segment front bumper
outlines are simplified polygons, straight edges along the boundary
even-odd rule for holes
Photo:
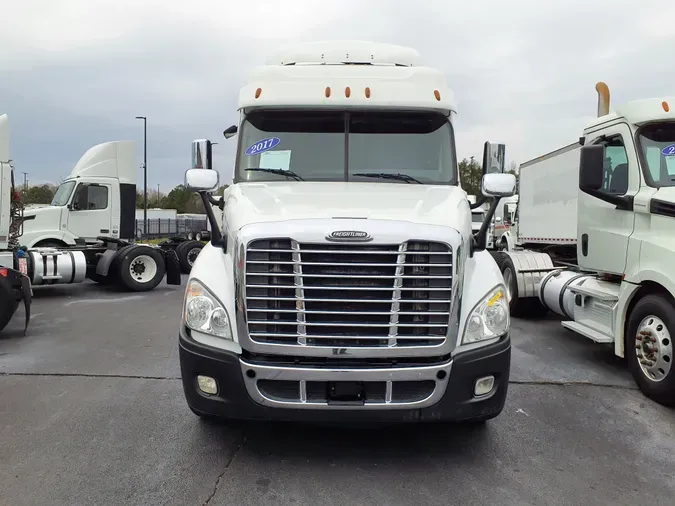
[[[243,358],[236,354],[202,345],[191,339],[182,326],[179,337],[179,353],[183,386],[188,405],[198,413],[232,419],[326,422],[411,422],[481,420],[495,417],[502,411],[507,395],[510,368],[511,346],[508,333],[495,343],[480,349],[464,352],[445,362],[420,366],[356,368],[339,368],[285,364]],[[356,382],[369,386],[362,391],[362,401],[355,401],[353,395],[346,401],[334,389]],[[486,395],[474,397],[475,380],[491,375],[495,378],[493,390]],[[198,387],[197,375],[207,376],[216,379],[218,391],[215,395],[204,394]]]

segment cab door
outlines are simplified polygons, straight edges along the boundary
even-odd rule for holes
[[[69,233],[76,237],[84,238],[88,243],[94,241],[99,236],[111,236],[111,229],[112,215],[110,201],[111,187],[107,184],[83,182],[78,184],[68,208],[68,221],[67,228]]]
[[[629,127],[624,123],[618,123],[586,136],[587,144],[603,145],[605,149],[605,158],[603,186],[594,196],[579,190],[578,196],[578,235],[577,254],[579,265],[590,270],[621,275],[625,273],[629,238],[634,233],[635,215],[633,209],[633,200],[640,186],[640,176],[635,147]]]

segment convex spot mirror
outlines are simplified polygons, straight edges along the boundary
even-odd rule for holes
[[[515,194],[516,190],[516,178],[513,174],[503,173],[488,173],[483,176],[481,184],[481,191],[484,196],[489,197],[509,197]]]
[[[196,192],[211,192],[217,190],[219,186],[219,172],[214,170],[194,169],[188,169],[185,174],[185,187],[190,190]]]

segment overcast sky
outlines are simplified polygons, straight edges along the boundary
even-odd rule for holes
[[[357,39],[408,45],[418,50],[425,64],[443,69],[458,101],[457,143],[460,157],[480,156],[485,139],[507,143],[507,159],[522,162],[576,140],[596,110],[595,82],[605,79],[612,93],[612,103],[675,93],[675,3],[671,0],[612,1],[569,0],[554,2],[535,0],[462,0],[343,0],[332,2],[313,0],[226,0],[26,0],[2,1],[0,40],[0,111],[10,115],[12,157],[19,173],[27,171],[30,183],[56,181],[67,176],[77,160],[91,145],[111,140],[136,139],[139,167],[142,160],[142,122],[133,118],[138,115],[148,116],[148,182],[151,189],[160,184],[163,192],[181,182],[189,161],[191,139],[205,137],[215,140],[216,164],[225,183],[231,181],[235,139],[224,141],[221,131],[236,121],[237,90],[245,83],[249,71],[282,45],[298,41]]]

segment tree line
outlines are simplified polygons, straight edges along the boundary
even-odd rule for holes
[[[182,185],[178,185],[166,194],[154,189],[149,189],[147,200],[148,208],[176,209],[179,214],[186,213],[196,213],[200,214],[206,212],[199,196],[186,188]],[[51,203],[58,186],[50,184],[43,184],[41,185],[30,185],[27,187],[21,187],[20,191],[24,204],[41,204],[43,205]],[[144,201],[142,189],[137,188],[136,195],[136,209],[143,209],[144,205]],[[217,194],[221,194],[227,186],[226,184],[218,189]]]
[[[178,185],[167,193],[162,193],[155,189],[149,189],[147,199],[149,208],[176,209],[178,213],[204,213],[205,210],[200,197],[186,188],[182,185]],[[459,174],[463,189],[470,195],[480,196],[480,186],[482,175],[481,164],[473,159],[465,158],[459,162]],[[58,186],[47,184],[29,186],[21,189],[22,198],[25,204],[50,204]],[[143,209],[143,191],[137,188],[136,197],[136,209]],[[517,166],[516,162],[510,162],[508,172],[518,176]],[[216,194],[221,194],[228,185],[224,185],[219,188]]]

